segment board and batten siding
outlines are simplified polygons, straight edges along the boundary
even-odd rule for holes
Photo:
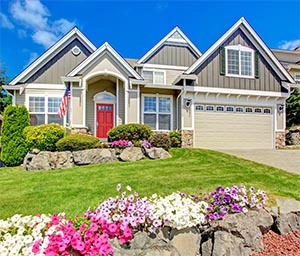
[[[118,97],[118,113],[117,122],[116,126],[119,125],[125,124],[125,90],[123,81],[119,80]]]
[[[81,126],[83,125],[83,113],[84,109],[83,102],[83,94],[86,92],[82,89],[75,89],[73,88],[72,92],[72,96],[71,100],[72,104],[72,125],[76,125]]]
[[[167,45],[163,45],[161,49],[149,59],[146,63],[153,64],[168,65],[181,66],[185,66],[187,67],[192,65],[197,59],[197,58],[191,51],[187,46],[179,46]]]
[[[127,122],[130,123],[139,123],[138,111],[138,93],[136,92],[128,92],[128,118]]]
[[[268,63],[260,55],[259,62],[259,78],[247,78],[229,77],[225,75],[220,75],[220,62],[219,58],[220,54],[220,49],[218,48],[196,71],[198,78],[198,85],[205,87],[213,87],[233,89],[256,90],[281,92],[282,90],[280,79],[272,70]],[[231,35],[228,39],[222,46],[231,45],[240,45],[249,47],[256,51],[255,47],[254,47],[250,41],[240,29]]]
[[[17,92],[16,90],[15,95],[15,104],[19,106],[24,106],[25,104],[25,93],[24,93],[20,95],[18,90]]]
[[[96,82],[91,84],[88,84],[88,90],[86,93],[86,124],[92,133],[93,134],[95,134],[95,128],[94,130],[95,122],[95,103],[93,98],[97,93],[105,91],[109,92],[115,95],[116,93],[116,88],[115,84],[111,81],[107,80],[100,80]]]
[[[91,54],[79,40],[75,39],[67,46],[63,49],[57,54],[26,81],[26,83],[32,83],[53,84],[62,84],[61,77],[66,75]],[[76,46],[81,49],[81,53],[76,56],[72,53],[72,48]]]

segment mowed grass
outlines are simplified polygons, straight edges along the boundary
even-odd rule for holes
[[[90,207],[94,207],[110,196],[117,196],[116,186],[119,182],[124,186],[129,185],[142,196],[149,196],[154,193],[165,195],[178,191],[200,195],[212,191],[218,186],[227,186],[243,184],[265,190],[272,201],[277,197],[283,197],[300,199],[300,175],[292,174],[270,167],[248,161],[224,154],[208,150],[194,149],[171,149],[172,158],[165,160],[147,160],[131,163],[119,162],[77,167],[63,170],[24,172],[20,167],[14,168],[0,168],[0,219],[6,218],[18,213],[25,215],[31,214],[64,212],[70,216],[81,214]]]

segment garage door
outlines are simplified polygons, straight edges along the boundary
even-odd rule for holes
[[[195,118],[195,147],[217,149],[239,149],[237,148],[253,149],[264,148],[262,149],[273,148],[273,115],[271,109],[267,108],[254,107],[232,106],[196,105]]]

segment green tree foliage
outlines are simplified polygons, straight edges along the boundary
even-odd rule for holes
[[[6,75],[6,69],[4,68],[3,67],[2,63],[0,63],[0,112],[1,114],[4,110],[6,106],[11,105],[12,100],[10,95],[8,95],[6,91],[2,88],[2,85],[5,85],[8,81],[8,77]]]
[[[290,98],[288,98],[286,103],[287,125],[289,127],[296,125],[300,125],[300,89],[296,89],[291,95]]]
[[[29,150],[36,148],[43,151],[55,151],[56,149],[56,142],[63,138],[65,132],[63,126],[62,126],[58,124],[51,123],[53,124],[45,124],[37,126],[29,126],[24,129],[24,132],[26,140]]]
[[[28,149],[23,131],[25,127],[29,126],[30,122],[29,115],[28,111],[25,106],[7,106],[4,112],[2,128],[1,145],[2,146],[1,159],[5,164],[7,166],[16,166],[22,163],[23,159],[27,153]]]

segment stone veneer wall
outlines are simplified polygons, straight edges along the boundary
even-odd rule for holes
[[[82,134],[91,135],[91,134],[88,129],[89,128],[71,128],[71,134]]]
[[[193,148],[193,130],[181,130],[182,148]]]
[[[286,146],[286,139],[285,137],[286,133],[284,132],[276,132],[276,149],[278,149],[282,148]]]

